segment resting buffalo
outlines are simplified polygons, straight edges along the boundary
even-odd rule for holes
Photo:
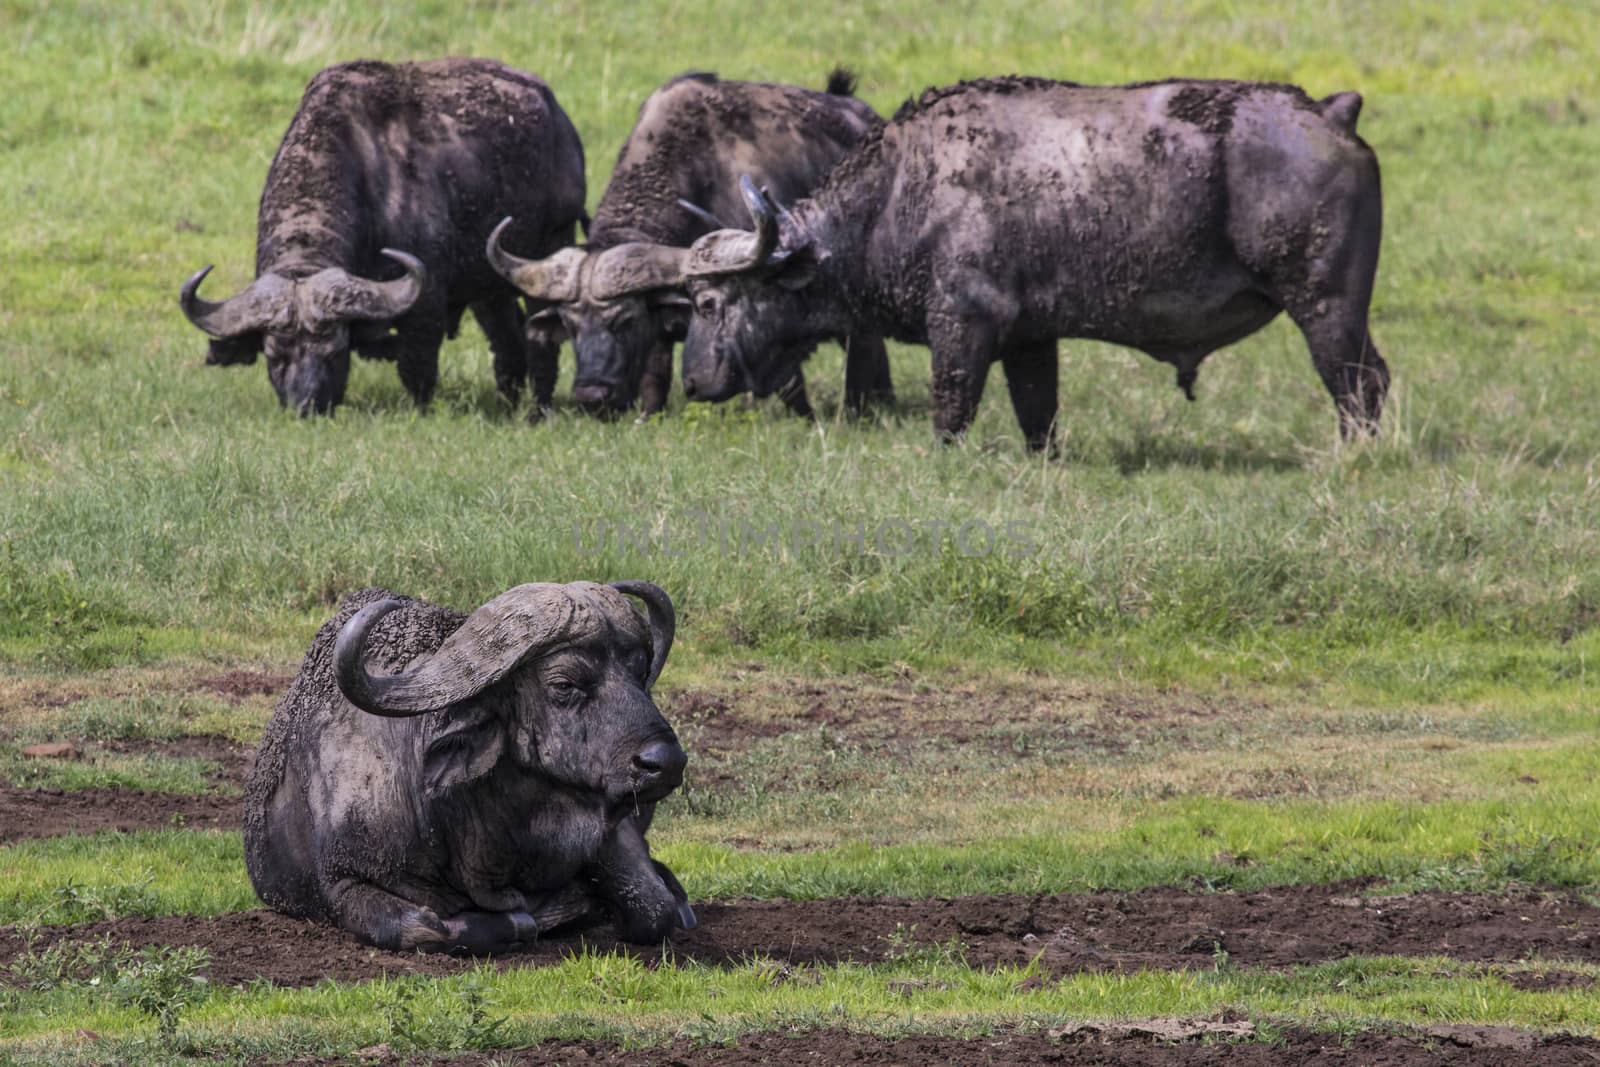
[[[648,694],[668,657],[675,618],[668,595],[647,582],[520,585],[465,616],[437,606],[371,589],[352,595],[320,631],[267,729],[245,789],[244,845],[247,870],[263,902],[290,915],[330,922],[375,945],[398,950],[493,952],[559,927],[611,920],[622,939],[648,942],[696,921],[680,886],[669,870],[651,860],[645,840],[655,804],[680,784],[687,757]],[[649,623],[640,618],[623,593],[645,602]]]
[[[1030,448],[1050,446],[1057,406],[1057,340],[1081,336],[1131,346],[1176,366],[1178,385],[1191,396],[1198,366],[1208,354],[1257,330],[1286,309],[1306,338],[1314,364],[1336,404],[1344,436],[1376,429],[1390,376],[1368,332],[1368,307],[1380,250],[1381,202],[1377,158],[1354,131],[1362,98],[1346,92],[1315,102],[1297,88],[1279,84],[1184,80],[1116,87],[1087,87],[1035,78],[1007,77],[929,90],[843,160],[813,197],[785,210],[745,183],[757,232],[723,231],[700,238],[683,262],[695,308],[682,359],[686,393],[713,401],[742,391],[750,376],[781,377],[776,361],[810,340],[865,325],[931,348],[934,421],[941,438],[962,434],[974,416],[992,361],[1003,363],[1014,409]]]
[[[330,412],[344,397],[351,349],[366,357],[396,360],[401,380],[419,406],[430,401],[437,379],[438,351],[444,337],[455,336],[463,311],[470,306],[490,342],[498,388],[514,404],[531,372],[537,413],[550,402],[556,375],[556,346],[528,345],[516,292],[484,262],[481,250],[495,220],[508,209],[517,215],[516,241],[545,255],[573,241],[585,204],[584,158],[578,136],[547,85],[539,78],[488,60],[459,58],[417,63],[354,62],[326,68],[313,78],[269,168],[258,216],[256,281],[241,293],[215,305],[196,295],[209,266],[183,285],[180,302],[189,320],[212,337],[208,364],[252,363],[263,349],[279,401],[301,414]]]
[[[503,251],[498,230],[487,249],[498,270],[532,299],[547,303],[530,324],[536,335],[572,338],[577,355],[573,400],[591,410],[608,414],[627,410],[638,399],[646,415],[662,409],[671,385],[672,344],[683,335],[689,308],[676,258],[653,246],[688,247],[694,239],[721,226],[715,217],[743,217],[738,178],[745,172],[786,199],[808,195],[851,147],[883,123],[870,107],[853,96],[853,77],[836,69],[823,93],[787,85],[726,81],[705,73],[683,74],[657,89],[642,105],[588,233],[587,249],[564,249],[553,257],[531,262]],[[854,407],[893,397],[882,338],[855,334],[847,340],[846,399]],[[776,361],[786,369],[781,378],[754,377],[745,385],[762,395],[776,391],[801,415],[810,411],[798,365],[812,345]]]

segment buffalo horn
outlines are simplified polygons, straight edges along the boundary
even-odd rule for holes
[[[292,283],[275,274],[262,275],[248,287],[229,299],[214,303],[198,297],[198,288],[214,267],[209,265],[190,276],[180,290],[180,305],[187,318],[196,326],[213,338],[225,339],[283,324],[292,308]]]
[[[738,273],[758,268],[772,259],[779,242],[780,230],[777,208],[747,175],[740,178],[740,188],[756,226],[755,232],[725,229],[701,236],[691,247],[685,261],[684,272],[686,277],[709,276]]]
[[[404,267],[405,273],[400,279],[382,282],[356,277],[339,268],[332,268],[319,272],[306,282],[318,314],[329,319],[342,320],[389,321],[405,313],[420,297],[426,282],[427,274],[422,262],[410,254],[385,247],[380,254]]]
[[[679,198],[677,202],[679,206],[700,220],[714,230],[719,230],[729,228],[715,214],[685,199]]]
[[[492,231],[486,244],[486,255],[495,271],[529,297],[553,303],[575,302],[579,295],[579,269],[586,255],[583,250],[573,246],[564,247],[549,257],[538,260],[525,259],[505,251],[500,244],[501,235],[513,220],[507,216]]]
[[[756,226],[757,237],[754,266],[764,264],[779,242],[779,224],[775,205],[765,190],[759,189],[747,174],[740,177],[740,188]]]
[[[334,673],[340,690],[353,705],[371,714],[402,718],[434,711],[471,698],[528,660],[568,637],[579,603],[565,586],[532,582],[511,589],[478,608],[433,653],[403,673],[373,676],[365,667],[368,636],[381,619],[403,604],[390,598],[361,608],[341,629],[334,644]]]
[[[669,596],[664,590],[650,582],[629,580],[610,583],[612,588],[642,600],[646,605],[652,641],[652,658],[648,678],[645,685],[647,691],[652,688],[663,668],[672,644],[675,632],[675,611]]]

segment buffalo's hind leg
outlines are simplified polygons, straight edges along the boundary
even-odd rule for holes
[[[529,344],[524,333],[520,306],[514,297],[496,297],[471,304],[471,310],[487,338],[493,355],[493,368],[497,388],[513,409],[518,405],[524,383],[529,374]]]
[[[604,906],[576,886],[546,898],[529,910],[495,911],[465,910],[442,919],[434,910],[403,899],[369,883],[346,881],[336,886],[332,898],[332,918],[339,927],[378,947],[398,951],[448,952],[476,955],[506,951],[518,944],[535,940],[541,933],[586,918],[598,919]]]
[[[1012,347],[1002,358],[1009,392],[1016,417],[1030,451],[1047,451],[1053,458],[1056,454],[1054,430],[1058,407],[1058,358],[1057,341],[1053,340]]]
[[[1290,307],[1290,314],[1305,336],[1315,366],[1338,410],[1341,436],[1344,440],[1376,434],[1390,381],[1389,371],[1368,330],[1365,305],[1358,308],[1343,300],[1316,301],[1310,308]]]

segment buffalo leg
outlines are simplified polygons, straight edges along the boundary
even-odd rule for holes
[[[894,402],[892,381],[886,349],[882,337],[875,334],[851,334],[846,338],[845,403],[848,410],[859,413],[875,405],[892,407]]]
[[[778,396],[793,415],[808,419],[814,418],[814,411],[808,397],[803,370],[797,365],[794,369],[792,376],[776,390]]]
[[[473,954],[500,952],[538,937],[541,933],[584,919],[599,919],[602,904],[576,885],[543,899],[530,910],[498,911],[465,910],[443,919],[433,910],[403,899],[371,884],[351,881],[335,886],[333,917],[338,926],[379,947],[397,951],[453,952]]]
[[[528,344],[521,324],[521,310],[514,297],[497,297],[472,304],[471,310],[487,338],[493,355],[493,367],[496,384],[500,392],[514,409],[518,403],[523,385],[529,373]]]
[[[648,417],[658,413],[665,408],[671,389],[673,365],[673,345],[671,341],[662,339],[657,341],[647,353],[640,386],[641,417]]]
[[[994,326],[985,320],[944,318],[930,325],[929,340],[932,357],[932,381],[931,386],[934,427],[940,442],[952,442],[963,437],[974,419],[997,348]]]
[[[1339,415],[1341,438],[1348,439],[1376,434],[1390,380],[1388,368],[1368,332],[1365,312],[1340,301],[1324,301],[1302,314],[1291,308],[1290,313],[1306,338],[1315,367],[1334,401]]]
[[[426,315],[411,318],[401,327],[397,327],[397,368],[403,385],[419,407],[425,407],[430,403],[437,384],[439,351],[444,339],[445,331],[443,316]]]
[[[596,889],[612,906],[616,934],[620,939],[636,943],[646,943],[659,940],[678,927],[693,929],[697,921],[682,889],[669,870],[650,859],[640,820],[624,818],[606,842],[591,870]]]
[[[1014,347],[1005,354],[1002,360],[1013,408],[1029,450],[1040,451],[1048,449],[1051,455],[1055,455],[1054,428],[1058,407],[1058,360],[1057,341],[1053,340]]]
[[[528,364],[533,393],[533,404],[528,414],[528,421],[539,422],[553,406],[553,396],[559,371],[560,341],[543,341],[530,339],[528,345]]]
[[[450,935],[443,922],[433,910],[403,899],[368,883],[346,880],[333,885],[329,894],[333,923],[377,947],[399,951],[443,951],[449,948]]]

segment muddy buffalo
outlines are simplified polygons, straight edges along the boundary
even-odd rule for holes
[[[217,304],[197,296],[209,266],[183,284],[180,303],[189,320],[212,337],[208,364],[253,363],[264,349],[270,378],[281,403],[301,414],[330,412],[344,397],[351,350],[369,358],[393,359],[406,388],[419,406],[428,403],[436,386],[439,345],[455,335],[464,310],[470,307],[490,342],[498,388],[514,404],[531,374],[537,411],[548,405],[556,376],[556,346],[527,343],[516,291],[484,262],[481,249],[496,220],[509,210],[516,215],[515,241],[544,255],[573,242],[586,196],[582,147],[574,128],[542,79],[489,60],[460,58],[414,63],[353,62],[324,69],[313,78],[269,168],[258,215],[256,281],[243,291]]]
[[[839,163],[819,192],[786,210],[745,182],[756,232],[725,230],[699,238],[683,262],[695,308],[682,356],[685,388],[691,396],[720,401],[746,388],[750,376],[780,377],[785,370],[772,364],[815,338],[866,326],[931,347],[934,424],[942,438],[962,434],[972,421],[992,361],[1003,364],[1015,413],[1030,448],[1049,446],[1057,407],[1057,340],[1064,337],[1092,338],[1138,348],[1176,367],[1178,385],[1191,396],[1201,360],[1288,311],[1309,344],[1312,360],[1336,406],[1344,436],[1376,429],[1390,377],[1368,331],[1368,308],[1379,254],[1381,207],[1378,160],[1354,130],[1362,98],[1346,91],[1316,102],[1293,85],[1183,80],[1115,87],[1088,87],[1036,78],[1006,77],[929,90]]]
[[[883,122],[869,106],[853,96],[853,77],[836,69],[823,93],[788,85],[727,81],[705,73],[684,74],[664,84],[643,103],[589,230],[586,250],[567,249],[542,260],[521,259],[501,246],[522,248],[514,233],[496,233],[487,251],[499,270],[531,298],[545,303],[530,325],[535,336],[571,337],[576,351],[575,402],[597,412],[618,413],[638,402],[646,415],[663,407],[671,384],[672,344],[682,337],[689,311],[677,257],[662,248],[686,248],[699,236],[722,227],[716,219],[744,217],[738,181],[744,173],[785,199],[809,195],[844,154]],[[847,340],[846,400],[853,408],[893,398],[882,338],[853,332]],[[760,396],[777,391],[796,412],[810,412],[798,362],[815,346],[810,343],[769,361],[784,370],[780,378],[751,374],[743,383]]]
[[[675,616],[667,594],[646,582],[519,585],[467,615],[374,589],[354,594],[320,631],[266,731],[245,789],[244,843],[247,871],[263,902],[290,915],[330,922],[375,945],[400,950],[493,952],[552,930],[609,920],[623,939],[649,942],[696,920],[672,872],[650,858],[645,838],[656,804],[680,783],[687,756],[648,694],[670,652]],[[649,619],[641,618],[624,593],[644,601]]]

